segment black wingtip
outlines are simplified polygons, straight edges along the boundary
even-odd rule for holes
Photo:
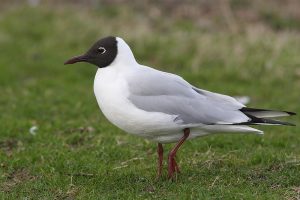
[[[285,122],[279,121],[276,120],[276,121],[279,125],[293,126],[297,126],[294,124],[289,122]],[[280,123],[278,123],[278,122],[279,122]]]
[[[244,107],[239,110],[244,113],[248,113],[248,111],[251,115],[251,112],[262,112],[266,111],[269,112],[267,111],[272,112],[280,112],[288,114],[290,116],[296,115],[296,113],[295,112],[285,111],[276,110],[264,109],[251,108],[247,107]]]
[[[276,120],[265,118],[259,118],[252,115],[248,114],[245,113],[246,116],[250,118],[251,119],[247,122],[243,123],[245,125],[261,125],[265,124],[274,125],[279,125],[292,126],[296,126],[296,125],[289,122],[287,122]]]
[[[291,116],[292,116],[297,114],[295,112],[285,111],[283,112],[285,112]]]

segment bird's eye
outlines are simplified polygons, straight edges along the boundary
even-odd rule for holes
[[[104,54],[106,51],[107,50],[103,47],[99,47],[98,50],[98,51],[100,54]]]

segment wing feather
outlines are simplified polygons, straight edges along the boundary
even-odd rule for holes
[[[177,75],[159,71],[148,67],[142,67],[129,76],[135,76],[127,79],[128,83],[130,94],[128,98],[135,106],[149,112],[160,112],[177,116],[175,119],[177,123],[188,124],[232,124],[246,122],[250,120],[245,114],[238,110],[245,106],[233,98],[225,95],[214,93],[194,87]]]

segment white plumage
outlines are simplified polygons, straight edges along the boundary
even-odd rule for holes
[[[229,125],[251,121],[248,117],[239,110],[243,105],[233,98],[228,96],[210,92],[196,88],[178,76],[164,72],[159,71],[137,63],[129,47],[121,38],[117,38],[118,50],[118,54],[114,61],[107,67],[103,68],[99,68],[96,74],[94,84],[94,92],[98,103],[102,111],[110,122],[129,133],[130,133],[163,143],[174,142],[180,139],[184,128],[191,128],[191,135],[189,139],[213,133],[224,132],[252,132],[261,134],[263,132],[245,125]]]

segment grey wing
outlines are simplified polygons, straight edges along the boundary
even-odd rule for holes
[[[136,107],[149,112],[160,112],[176,116],[175,120],[177,123],[188,124],[233,124],[246,122],[250,120],[246,115],[238,110],[245,106],[231,97],[199,89],[194,87],[180,77],[173,74],[163,72],[146,67],[143,67],[128,78],[129,82],[128,83],[130,94],[128,98]]]

